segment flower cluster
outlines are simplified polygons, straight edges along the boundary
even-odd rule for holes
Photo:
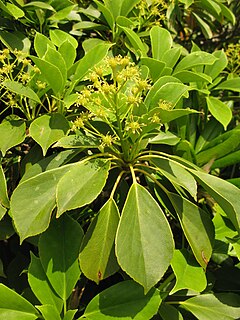
[[[148,29],[149,30],[152,26],[156,25],[160,25],[160,27],[165,20],[166,22],[166,17],[167,3],[163,0],[141,0],[136,6],[139,11],[140,22],[140,24],[142,20],[142,26],[139,27],[144,27]]]
[[[228,64],[227,68],[231,73],[240,74],[240,44],[238,43],[236,44],[229,44],[228,49],[227,47],[226,53],[228,60]]]

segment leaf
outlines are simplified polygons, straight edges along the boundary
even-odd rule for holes
[[[67,6],[62,9],[58,11],[48,18],[50,20],[57,21],[55,20],[59,21],[63,20],[68,17],[68,15],[72,12],[76,5],[69,5],[71,6]]]
[[[189,87],[181,83],[177,83],[171,82],[172,83],[167,83],[162,86],[156,93],[153,97],[148,108],[151,109],[157,106],[160,100],[162,100],[168,102],[173,106],[175,106],[180,99],[184,96],[188,95],[188,93]]]
[[[155,59],[147,57],[145,57],[141,59],[141,64],[147,66],[149,69],[153,82],[154,82],[160,77],[163,70],[165,66],[165,63],[161,61],[159,61]]]
[[[38,8],[44,9],[52,11],[56,11],[55,10],[50,4],[40,1],[32,1],[29,3],[24,4],[24,7],[34,7],[35,10],[36,6]]]
[[[238,77],[236,78],[230,79],[223,82],[218,85],[217,87],[213,88],[213,90],[231,90],[236,92],[240,92],[240,77]]]
[[[21,242],[28,237],[36,235],[46,230],[50,222],[51,214],[56,204],[56,191],[57,183],[62,176],[69,170],[70,165],[68,165],[39,174],[19,184],[12,194],[10,205],[12,217],[17,231],[20,236],[20,240]]]
[[[205,294],[193,297],[184,301],[180,302],[181,306],[193,313],[196,318],[200,320],[228,320],[239,319],[240,315],[240,300],[239,295],[232,293],[219,293],[217,294]]]
[[[166,303],[161,303],[159,310],[159,313],[162,318],[162,320],[184,320],[181,314],[178,309],[177,309],[171,305],[170,305]]]
[[[207,282],[204,270],[199,266],[194,257],[190,252],[185,249],[180,250],[175,250],[173,258],[171,264],[173,270],[176,277],[176,282],[174,287],[171,291],[171,295],[172,294],[182,289],[189,289],[198,292],[202,292],[206,288]]]
[[[100,10],[100,12],[102,12],[104,17],[106,20],[111,29],[113,30],[115,21],[114,20],[113,14],[112,13],[107,6],[100,2],[101,1],[93,0],[97,5]]]
[[[95,137],[87,136],[86,135],[79,132],[78,134],[66,136],[58,140],[58,142],[52,147],[71,148],[97,148],[100,146],[101,142],[97,139]]]
[[[3,156],[5,156],[6,152],[11,148],[21,143],[25,140],[25,136],[26,126],[24,121],[19,119],[5,119],[0,125],[0,148]]]
[[[172,41],[172,37],[168,30],[165,29],[158,26],[154,26],[150,31],[150,35],[152,51],[153,58],[157,60],[162,60],[163,57],[166,51],[167,51],[171,48],[173,40]]]
[[[166,63],[166,67],[171,68],[173,68],[179,59],[181,54],[181,48],[175,47],[177,48],[172,48],[166,51],[163,56],[161,60],[162,61]]]
[[[213,97],[206,97],[207,104],[208,108],[211,113],[215,118],[217,120],[222,124],[225,130],[226,130],[228,125],[230,122],[232,118],[232,112],[230,108],[227,105],[217,98]]]
[[[180,140],[181,139],[169,131],[166,132],[161,132],[152,138],[149,139],[149,143],[154,144],[161,144],[172,145],[176,145]]]
[[[197,185],[195,180],[189,172],[184,168],[176,162],[170,160],[162,157],[157,157],[155,158],[151,158],[151,163],[152,163],[159,169],[160,173],[160,174],[164,176],[174,184],[176,184],[181,187],[185,188],[192,196],[196,201],[197,191]]]
[[[108,277],[118,271],[119,267],[117,263],[114,251],[114,242],[117,229],[119,221],[119,213],[118,208],[114,200],[111,197],[100,210],[98,214],[93,220],[90,225],[85,236],[81,247],[80,260],[80,266],[82,271],[86,276],[89,279],[94,281],[98,284],[100,280],[104,279]]]
[[[62,318],[61,319],[60,315],[54,307],[55,306],[53,306],[49,304],[45,304],[47,305],[37,306],[37,308],[41,313],[43,316],[45,320],[61,320]]]
[[[213,35],[212,31],[210,27],[200,16],[193,12],[193,15],[196,19],[201,29],[203,34],[206,39],[210,39],[214,36]]]
[[[204,73],[214,79],[225,69],[228,63],[227,57],[224,51],[223,50],[219,50],[214,52],[213,51],[213,55],[219,60],[217,60],[211,65],[209,65],[205,66]]]
[[[28,271],[28,281],[33,292],[37,298],[43,305],[45,304],[49,304],[55,307],[59,312],[60,313],[62,309],[63,305],[63,300],[58,296],[57,295],[51,285],[45,273],[41,263],[40,259],[31,254],[31,262]]]
[[[156,110],[157,110],[160,117],[162,123],[167,123],[183,116],[185,116],[189,115],[193,113],[197,113],[199,112],[192,109],[182,109],[166,110],[157,108]],[[154,108],[153,110],[155,110]]]
[[[0,222],[2,218],[3,218],[7,211],[7,209],[0,204]]]
[[[65,302],[70,295],[80,276],[80,270],[78,262],[80,247],[83,236],[83,231],[79,224],[67,215],[65,215],[57,219],[52,221],[50,226],[47,231],[40,236],[39,243],[39,254],[42,265],[47,277],[57,294],[58,294]]]
[[[62,75],[61,70],[53,64],[41,59],[34,56],[30,56],[30,57],[40,70],[42,75],[53,91],[56,96],[60,96],[64,88],[64,79]]]
[[[9,80],[5,80],[2,84],[10,91],[15,93],[21,96],[27,97],[28,98],[41,104],[41,102],[37,94],[29,87],[25,86],[22,84],[16,81]]]
[[[24,34],[19,31],[15,31],[11,29],[11,32],[6,31],[4,30],[0,30],[0,38],[3,43],[6,47],[10,49],[10,51],[14,51],[16,49],[20,50],[28,54],[31,46],[31,42]]]
[[[0,166],[0,204],[8,208],[9,208],[9,201],[7,189],[7,185],[5,175],[1,164]]]
[[[50,48],[55,49],[53,42],[44,35],[42,33],[36,32],[36,34],[34,40],[34,48],[39,58],[43,58],[46,52],[48,47],[52,47]]]
[[[216,201],[220,205],[231,221],[237,230],[239,230],[240,224],[240,203],[235,199],[239,199],[240,195],[240,189],[239,189],[230,183],[224,180],[209,174],[202,172],[194,170],[189,169],[193,175],[196,179],[202,186]]]
[[[122,29],[126,35],[129,41],[136,52],[141,56],[147,56],[147,51],[146,47],[143,42],[142,42],[140,37],[139,37],[137,33],[136,33],[132,30],[130,28],[124,27],[119,25],[120,29]]]
[[[114,285],[103,291],[92,299],[86,308],[84,315],[87,319],[92,320],[106,320],[104,319],[113,320],[117,319],[120,320],[132,320],[151,319],[157,311],[161,301],[159,291],[154,288],[150,290],[147,294],[144,294],[143,289],[140,285],[131,280],[129,281],[124,281]]]
[[[74,316],[78,310],[74,309],[76,310],[67,310],[67,311],[64,316],[63,320],[73,320],[74,318]]]
[[[8,12],[9,13],[16,19],[18,19],[24,17],[25,15],[24,11],[22,10],[17,6],[11,3],[6,3],[6,8]]]
[[[190,201],[176,194],[172,193],[167,193],[168,196],[177,214],[183,230],[196,259],[201,266],[206,269],[208,263],[211,257],[213,245],[214,235],[214,229],[213,224],[210,218],[205,211],[200,208]]]
[[[190,71],[184,70],[185,71],[181,71],[174,74],[174,76],[184,83],[195,82],[204,82],[211,83],[212,81],[211,77],[203,73],[198,72],[198,73]]]
[[[221,10],[221,13],[228,19],[226,20],[230,21],[234,26],[236,22],[236,18],[234,14],[227,6],[220,2],[217,4],[220,6]]]
[[[54,45],[55,45],[60,48],[64,42],[68,42],[71,43],[72,46],[75,50],[78,46],[78,41],[72,36],[68,33],[62,30],[57,29],[53,29],[49,31],[50,38]]]
[[[211,169],[222,168],[229,166],[231,166],[239,163],[240,161],[240,150],[234,152],[232,152],[229,154],[214,161],[211,167]]]
[[[9,288],[3,284],[0,284],[0,315],[1,319],[22,320],[33,320],[38,318],[39,316],[38,311],[25,299],[17,293]]]
[[[187,69],[190,69],[197,66],[206,65],[212,65],[217,59],[215,56],[209,53],[201,51],[195,51],[197,52],[192,52],[183,58],[177,65],[175,69],[174,73]]]
[[[76,58],[77,53],[72,44],[68,40],[64,42],[63,42],[59,48],[59,52],[63,58],[65,62],[68,71],[71,68]]]
[[[43,151],[43,155],[45,156],[48,148],[55,142],[57,141],[65,135],[69,129],[69,124],[65,117],[63,115],[56,113],[52,113],[54,114],[46,114],[34,120],[31,124],[29,130],[30,136],[41,146]]]
[[[102,190],[106,182],[110,165],[109,161],[105,160],[98,159],[92,160],[79,162],[74,164],[70,169],[68,173],[59,181],[57,189],[57,203],[58,211],[57,215],[58,217],[64,213],[65,211],[81,207],[92,202],[99,194]]]
[[[172,258],[174,244],[172,234],[167,220],[164,214],[158,204],[146,189],[137,183],[133,183],[129,191],[121,216],[116,238],[116,253],[118,262],[122,269],[136,281],[144,287],[145,294],[161,279],[168,267]]]

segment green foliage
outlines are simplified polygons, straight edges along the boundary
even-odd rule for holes
[[[158,319],[162,320],[185,319],[236,319],[240,318],[239,279],[240,240],[239,173],[240,146],[239,139],[239,69],[238,44],[229,44],[238,27],[238,8],[232,1],[208,0],[150,1],[128,0],[79,1],[67,0],[42,1],[2,0],[0,4],[0,41],[0,100],[1,104],[0,143],[1,158],[0,177],[0,318],[13,319],[69,320],[78,319]]]

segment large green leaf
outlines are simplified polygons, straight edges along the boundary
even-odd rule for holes
[[[169,198],[172,204],[175,209],[181,224],[182,228],[196,259],[201,266],[206,269],[208,263],[211,257],[213,245],[214,235],[214,229],[213,224],[210,218],[207,213],[190,201],[176,194],[172,193],[168,193]]]
[[[153,82],[154,82],[160,77],[163,70],[165,66],[165,63],[161,61],[159,61],[155,59],[147,57],[145,57],[141,59],[141,64],[147,66],[149,68],[150,74],[152,78]]]
[[[219,50],[217,51],[216,51],[212,54],[219,60],[217,60],[211,65],[209,65],[205,66],[204,73],[214,79],[224,70],[228,63],[228,61],[226,55],[223,50]]]
[[[56,203],[56,190],[58,181],[69,169],[69,165],[68,165],[39,174],[19,184],[12,194],[10,206],[12,216],[17,232],[19,233],[21,242],[27,237],[36,235],[46,230],[50,221],[52,211]]]
[[[58,211],[57,216],[59,216],[65,211],[81,207],[92,202],[99,194],[102,190],[106,182],[110,165],[109,161],[105,160],[95,159],[97,160],[84,161],[77,163],[71,167],[68,173],[59,181],[57,189],[57,203]]]
[[[161,303],[159,310],[159,311],[160,316],[161,314],[162,320],[184,320],[181,314],[178,309],[177,309],[171,305],[170,305],[166,303]]]
[[[4,157],[7,151],[8,150],[14,146],[19,144],[23,142],[25,138],[25,134],[26,128],[25,122],[23,120],[13,119],[5,119],[0,125],[0,149]]]
[[[59,52],[63,58],[65,62],[67,69],[67,70],[71,68],[76,58],[77,53],[75,48],[73,46],[71,42],[67,40],[68,41],[63,42],[61,46],[59,48]]]
[[[2,319],[17,320],[32,320],[37,319],[39,315],[37,310],[34,307],[34,306],[21,296],[20,295],[3,284],[0,284],[0,318]]]
[[[217,294],[207,294],[196,296],[186,300],[187,301],[180,302],[182,306],[194,314],[195,317],[199,320],[228,320],[239,319],[240,315],[240,299],[239,295],[232,293],[221,293]]]
[[[40,311],[44,317],[44,320],[62,320],[62,319],[59,313],[54,307],[55,306],[53,306],[49,304],[45,304],[47,305],[37,306],[38,311],[39,309]]]
[[[58,296],[57,295],[51,285],[42,266],[40,259],[31,254],[31,262],[28,271],[28,281],[32,290],[33,291],[35,295],[42,304],[50,304],[56,308],[59,312],[61,312],[63,305],[63,300]]]
[[[93,0],[97,5],[100,10],[100,13],[101,11],[103,15],[111,29],[113,30],[115,21],[114,22],[114,17],[112,13],[107,6],[99,1],[95,0]]]
[[[173,40],[171,35],[167,29],[162,28],[158,26],[154,26],[150,31],[150,35],[152,51],[153,58],[158,60],[162,60],[163,55],[164,57],[165,52],[171,48]]]
[[[231,90],[236,92],[240,92],[240,77],[238,77],[236,78],[230,79],[225,81],[221,83],[216,87],[215,86],[214,90]]]
[[[214,97],[206,97],[207,105],[209,110],[215,119],[219,121],[223,126],[226,131],[227,127],[227,126],[230,122],[232,118],[232,112],[230,108],[224,103],[219,99]]]
[[[46,155],[47,149],[55,142],[62,138],[66,134],[69,129],[69,124],[65,117],[63,115],[56,113],[52,113],[54,114],[46,114],[34,120],[31,124],[29,130],[30,136],[41,146],[43,151],[43,155]]]
[[[1,164],[0,166],[0,204],[8,208],[9,206],[9,201],[7,189],[7,185],[5,175]]]
[[[134,50],[135,51],[140,55],[138,56],[146,56],[148,51],[146,47],[139,36],[138,35],[138,34],[131,29],[126,27],[120,26],[119,26],[124,32],[126,35]]]
[[[219,204],[232,222],[236,229],[239,230],[240,224],[240,202],[235,200],[240,198],[240,189],[228,182],[215,176],[200,171],[192,170],[190,171],[195,177],[198,181],[204,188]]]
[[[158,204],[146,189],[137,183],[133,183],[129,191],[122,213],[116,239],[116,253],[119,264],[123,270],[144,287],[146,293],[161,279],[168,267],[172,258],[174,245],[171,230],[164,214]]]
[[[197,52],[193,52],[184,57],[177,65],[175,69],[174,73],[187,69],[191,69],[193,67],[203,65],[212,65],[217,59],[215,56],[209,53],[202,51],[195,51]]]
[[[47,277],[57,294],[65,301],[71,293],[80,275],[80,270],[78,262],[78,258],[80,250],[80,247],[83,236],[83,231],[79,224],[67,215],[64,215],[58,219],[52,221],[50,226],[46,232],[42,234],[39,240],[39,254],[42,265]]]
[[[119,214],[117,206],[114,200],[111,197],[102,208],[98,214],[94,219],[90,225],[86,234],[83,240],[80,256],[80,266],[82,271],[87,277],[87,278],[99,283],[99,281],[106,278],[116,272],[119,268],[116,259],[114,249],[115,251],[114,242],[116,233],[119,221]]]
[[[23,84],[16,81],[10,80],[5,80],[2,84],[10,91],[15,93],[21,96],[27,97],[28,98],[39,103],[41,103],[41,102],[37,94],[29,87],[23,85]]]
[[[172,294],[182,289],[189,289],[198,292],[202,292],[206,288],[207,282],[205,273],[203,269],[199,266],[194,257],[190,252],[185,249],[180,250],[175,250],[173,258],[171,264],[173,270],[176,277],[176,282],[173,289],[171,290],[171,294]]]
[[[122,1],[121,10],[121,16],[127,17],[127,16],[130,12],[141,0],[122,0],[121,3]]]
[[[195,82],[205,82],[210,83],[212,82],[212,78],[204,73],[202,73],[198,72],[198,73],[186,70],[176,72],[174,76],[180,80],[184,83]]]
[[[159,169],[161,174],[163,175],[173,183],[183,187],[184,188],[192,195],[192,197],[196,199],[197,191],[197,185],[195,179],[191,176],[193,175],[189,174],[187,170],[177,163],[168,159],[161,157],[151,157],[151,162]]]
[[[0,220],[3,218],[7,211],[7,209],[0,204]]]
[[[157,311],[161,302],[160,294],[159,291],[153,288],[146,294],[144,294],[143,288],[138,284],[131,280],[129,281],[124,281],[112,286],[109,288],[103,291],[92,299],[85,310],[84,317],[90,320],[106,320],[104,319],[113,320],[132,320],[151,319]]]
[[[80,132],[77,134],[71,135],[63,137],[54,145],[54,147],[69,148],[99,148],[101,141],[93,136],[87,136],[87,135]]]
[[[62,30],[58,29],[51,29],[49,32],[50,38],[53,43],[58,47],[61,47],[63,43],[67,41],[70,42],[75,49],[78,47],[78,42],[73,36],[66,32]]]
[[[48,47],[50,47],[54,49],[55,47],[52,41],[49,39],[44,35],[42,33],[36,32],[36,34],[34,40],[34,48],[39,58],[42,58],[45,54],[47,50]]]

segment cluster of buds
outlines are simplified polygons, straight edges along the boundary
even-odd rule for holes
[[[144,26],[148,29],[149,29],[154,25],[161,25],[166,19],[166,11],[168,6],[165,0],[141,0],[136,6],[139,11],[139,15],[143,21],[143,26]]]
[[[240,44],[238,43],[236,44],[229,44],[228,49],[227,47],[226,53],[228,60],[228,65],[227,67],[229,71],[236,74],[240,74]]]

